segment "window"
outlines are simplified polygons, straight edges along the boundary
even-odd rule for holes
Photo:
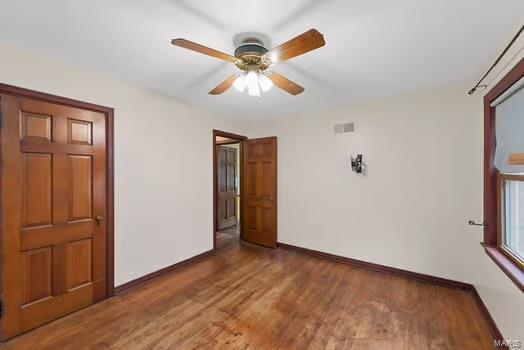
[[[484,121],[484,216],[485,224],[483,245],[487,253],[494,261],[519,288],[524,292],[524,58],[518,64],[491,89],[484,99],[485,110]]]
[[[524,265],[524,175],[499,174],[499,204],[498,209],[500,218],[498,228],[498,245],[504,254],[522,268]]]

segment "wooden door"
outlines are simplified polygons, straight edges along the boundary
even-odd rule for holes
[[[221,230],[237,225],[237,188],[236,179],[238,175],[237,170],[238,153],[236,148],[224,146],[217,146],[217,163],[218,177],[217,175],[218,186],[217,221],[218,219],[217,226],[220,231]]]
[[[0,95],[2,122],[1,128],[2,168],[2,290],[4,306],[4,314],[2,318],[2,338],[6,339],[20,333],[89,305],[107,297],[106,224],[106,131],[105,114],[6,95]]]
[[[244,142],[243,161],[243,191],[244,199],[242,216],[243,222],[244,240],[254,243],[270,247],[276,247],[277,237],[277,141],[276,137],[267,137],[269,138],[251,139]]]

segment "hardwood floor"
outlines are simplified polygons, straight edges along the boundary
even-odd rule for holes
[[[217,236],[217,241],[231,238],[230,235],[236,235],[238,239],[239,233],[239,226],[235,226],[228,228],[218,232],[220,233]]]
[[[493,339],[472,298],[468,293],[316,258],[279,248],[274,250],[239,242],[236,235],[219,234],[217,254],[191,266],[183,267],[118,296],[80,311],[4,343],[1,349],[191,349],[196,348],[267,349],[462,349],[493,349]]]

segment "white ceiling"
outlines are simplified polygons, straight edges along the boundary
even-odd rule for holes
[[[428,88],[456,82],[473,81],[488,67],[508,41],[524,16],[524,0],[366,0],[233,0],[227,1],[203,0],[0,0],[0,42],[40,52],[75,64],[102,71],[202,107],[238,116],[264,116],[326,108],[421,88]],[[264,32],[277,45],[311,28],[316,28],[325,35],[326,47],[277,65],[273,68],[306,88],[305,93],[295,97],[275,88],[258,99],[239,93],[233,89],[220,96],[211,96],[206,93],[237,69],[233,65],[196,53],[171,46],[170,38],[182,37],[228,53],[233,53],[233,37],[236,33],[248,31]]]

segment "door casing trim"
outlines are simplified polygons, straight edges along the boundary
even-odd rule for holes
[[[240,135],[214,129],[213,128],[212,136],[213,158],[213,250],[216,251],[216,235],[218,228],[217,222],[218,178],[217,166],[216,137],[219,136],[228,138],[234,140],[240,144],[239,159],[240,175],[240,211],[242,214],[243,198],[242,184],[243,178],[243,156],[244,142],[248,137]],[[243,220],[241,216],[239,221],[240,237],[243,237]]]
[[[107,299],[114,295],[114,108],[103,106],[37,91],[1,83],[0,84],[0,94],[9,95],[41,101],[76,108],[93,111],[105,114],[106,126],[106,168],[107,190],[106,198],[107,206],[107,217],[106,221],[107,225],[107,267],[106,275],[107,283]],[[2,260],[0,260],[0,275],[4,268]],[[1,252],[2,233],[4,232],[0,229],[0,250]],[[0,197],[1,191],[2,178],[0,172]],[[0,216],[0,226],[1,228],[1,214]],[[2,281],[0,277],[0,288]],[[0,200],[0,209],[2,204]]]

